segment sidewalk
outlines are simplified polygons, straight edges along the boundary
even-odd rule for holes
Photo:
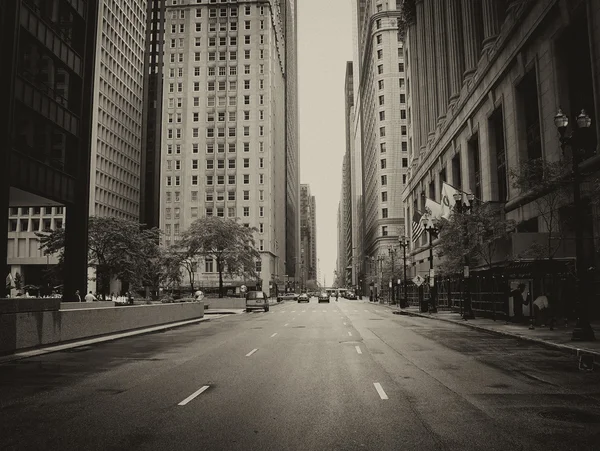
[[[590,342],[571,341],[571,336],[574,324],[572,320],[567,328],[562,322],[554,326],[554,330],[549,330],[548,326],[529,329],[529,324],[521,324],[507,323],[503,320],[496,320],[480,317],[470,320],[463,320],[458,312],[440,311],[436,313],[420,313],[418,307],[413,306],[401,310],[402,314],[415,317],[429,318],[461,325],[467,327],[485,332],[508,336],[536,343],[565,352],[577,355],[582,354],[591,354],[600,359],[600,322],[591,323],[596,336],[596,341]],[[398,311],[398,306],[384,305],[394,311]]]

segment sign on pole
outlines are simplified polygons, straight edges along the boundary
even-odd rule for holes
[[[422,276],[418,275],[417,276],[412,279],[412,281],[416,284],[414,285],[420,286],[424,283],[425,279]]]

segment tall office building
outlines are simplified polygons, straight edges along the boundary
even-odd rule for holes
[[[317,280],[317,259],[316,244],[317,240],[316,219],[316,199],[311,193],[309,184],[300,184],[300,215],[301,225],[300,229],[301,241],[301,256],[300,269],[301,281],[303,281],[303,286],[308,281],[313,280]]]
[[[140,210],[140,192],[143,96],[146,14],[147,0],[102,0],[100,4],[94,88],[92,150],[90,182],[90,215],[118,217],[138,221]]]
[[[87,235],[92,124],[92,106],[97,27],[100,21],[98,0],[7,0],[0,3],[0,47],[5,70],[0,71],[0,102],[5,112],[0,131],[0,140],[3,150],[3,161],[0,165],[1,196],[0,209],[0,235],[11,238],[0,240],[0,272],[8,274],[7,264],[22,257],[45,260],[30,239],[35,229],[46,225],[60,227],[65,223],[65,265],[70,268],[64,275],[64,292],[66,300],[72,299],[76,289],[84,292],[87,280]],[[66,221],[61,216],[61,207],[66,206]]]
[[[285,153],[286,157],[286,242],[285,246],[286,256],[285,272],[289,278],[294,278],[298,269],[298,254],[300,247],[300,185],[299,162],[300,158],[299,149],[299,126],[297,72],[297,0],[279,0],[285,3],[282,12],[284,16],[283,21],[285,25],[285,67],[284,71],[285,85],[285,97],[286,107],[285,111],[286,133]]]
[[[591,188],[600,168],[597,152],[600,123],[598,116],[600,79],[595,75],[600,57],[600,12],[595,1],[563,2],[555,0],[507,1],[485,0],[479,2],[468,0],[406,0],[403,8],[408,25],[406,54],[410,69],[411,108],[413,112],[412,131],[415,143],[409,182],[403,194],[408,219],[415,210],[425,212],[425,197],[439,202],[444,181],[475,196],[477,202],[491,202],[498,207],[498,217],[516,220],[517,228],[504,243],[499,243],[492,261],[495,271],[504,266],[516,278],[533,276],[533,293],[540,292],[544,275],[537,273],[530,262],[518,263],[511,267],[511,259],[522,259],[534,243],[543,248],[549,239],[548,216],[554,214],[555,234],[558,226],[562,242],[546,266],[538,266],[567,274],[561,265],[575,256],[574,215],[578,212],[583,236],[580,240],[583,249],[577,263],[588,270],[584,277],[594,279],[585,295],[594,299],[595,315],[599,315],[597,282],[600,278],[594,244],[600,224],[600,217]],[[581,201],[575,206],[570,193],[556,208],[540,208],[532,192],[524,193],[512,184],[511,171],[518,171],[534,160],[559,161],[564,157],[555,120],[559,105],[569,118],[571,127],[583,108],[591,119],[587,140],[581,140],[580,165],[582,170]],[[412,274],[426,275],[429,270],[427,233],[417,240],[411,240]],[[568,311],[574,297],[561,295],[556,290],[555,303]],[[487,262],[471,269],[481,277],[489,267]],[[434,267],[440,262],[435,256]]]
[[[161,162],[160,227],[165,232],[164,241],[166,245],[174,243],[191,223],[200,217],[214,215],[225,218],[239,218],[241,223],[257,229],[255,238],[261,257],[257,264],[263,290],[270,291],[272,282],[283,283],[286,263],[286,226],[292,218],[286,182],[293,184],[293,170],[298,164],[287,159],[297,151],[296,125],[286,128],[286,109],[293,108],[286,101],[286,86],[295,90],[295,83],[286,84],[286,38],[287,22],[296,18],[277,2],[257,1],[202,2],[170,1],[166,6]],[[218,275],[213,261],[206,259],[198,267],[197,279],[202,286],[217,285]],[[228,286],[240,285],[246,281],[229,279]]]
[[[162,101],[164,77],[164,49],[165,15],[166,0],[149,0],[147,4],[146,23],[146,47],[144,65],[144,108],[142,141],[140,221],[150,227],[158,227],[160,214],[160,171],[162,136]]]
[[[399,10],[400,2],[392,1],[384,2],[364,0],[358,0],[353,4],[354,18],[355,63],[353,72],[355,93],[354,111],[356,124],[361,130],[354,129],[355,143],[359,142],[362,185],[362,234],[361,243],[355,251],[359,262],[360,279],[370,283],[374,290],[378,290],[373,263],[380,255],[387,259],[388,249],[397,247],[398,237],[404,233],[404,210],[400,195],[406,183],[409,161],[409,146],[407,126],[409,114],[406,103],[406,89],[402,23]]]

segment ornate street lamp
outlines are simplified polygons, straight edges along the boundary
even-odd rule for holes
[[[397,250],[396,248],[388,248],[388,253],[391,258],[392,267],[391,278],[391,296],[388,297],[388,299],[391,299],[392,304],[395,303],[396,299],[395,292],[395,258]]]
[[[463,272],[464,303],[463,316],[463,320],[474,319],[475,317],[471,302],[469,278],[470,274],[469,267],[469,258],[468,253],[469,237],[467,228],[463,220],[462,224],[463,226],[463,239],[465,250],[463,260],[464,265]],[[467,215],[471,213],[475,196],[471,193],[467,194],[468,203],[466,205],[462,200],[462,193],[457,192],[453,195],[455,202],[455,209],[458,214]]]
[[[570,134],[566,134],[569,123],[568,116],[559,109],[553,120],[560,134],[561,148],[564,154],[567,146],[571,148],[572,154],[573,197],[575,210],[575,250],[576,262],[575,297],[577,322],[572,333],[572,340],[581,341],[590,341],[595,340],[595,335],[589,321],[588,298],[588,290],[582,289],[582,282],[587,279],[586,271],[583,260],[584,251],[583,234],[583,226],[584,220],[580,189],[580,179],[579,164],[582,154],[585,150],[586,141],[588,137],[588,130],[591,125],[591,119],[584,110],[576,117],[577,129],[572,130]]]
[[[432,313],[437,313],[437,307],[436,303],[437,297],[437,288],[435,283],[435,279],[433,261],[433,239],[437,237],[439,233],[439,229],[433,220],[427,212],[423,215],[425,218],[425,224],[424,229],[429,235],[429,257],[430,279],[430,301],[431,307],[429,311]]]
[[[406,251],[409,244],[409,239],[403,234],[399,239],[399,243],[403,250],[403,272],[404,276],[403,283],[404,298],[401,307],[405,309],[408,305],[407,288],[408,283],[407,282],[406,259]]]

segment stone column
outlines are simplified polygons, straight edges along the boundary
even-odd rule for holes
[[[464,43],[465,65],[464,82],[467,82],[473,75],[476,70],[479,56],[479,46],[477,29],[477,25],[476,21],[479,19],[475,16],[476,10],[476,2],[482,0],[462,0],[463,35]]]
[[[442,0],[434,0],[435,42],[436,64],[437,94],[438,106],[437,104],[438,114],[438,123],[442,122],[446,116],[446,112],[449,101],[448,94],[448,86],[447,43],[447,39],[445,31],[444,10],[445,7]]]
[[[424,4],[426,61],[428,78],[426,78],[428,97],[427,95],[428,117],[428,132],[429,136],[434,134],[437,121],[438,106],[437,101],[436,65],[435,38],[433,0],[425,0]]]
[[[422,143],[420,130],[421,124],[421,110],[420,99],[421,95],[420,88],[420,79],[419,75],[421,70],[417,56],[418,50],[417,31],[416,22],[409,26],[407,35],[409,39],[405,43],[405,52],[407,49],[409,58],[405,62],[407,66],[407,71],[410,75],[410,79],[407,78],[407,86],[410,82],[410,100],[412,104],[411,118],[413,141],[413,155],[418,155],[421,144]],[[414,125],[418,125],[418,128]]]
[[[427,134],[429,129],[428,112],[428,107],[429,97],[427,80],[428,76],[426,61],[425,36],[425,21],[424,4],[423,0],[416,0],[416,22],[417,38],[415,44],[418,51],[418,68],[419,72],[414,76],[418,77],[419,93],[419,112],[418,119],[419,123],[420,141],[421,149],[424,148],[427,142]]]
[[[483,12],[483,29],[484,33],[483,48],[483,52],[493,45],[499,32],[500,24],[499,22],[498,5],[496,0],[483,0],[482,4]]]
[[[459,97],[462,83],[462,78],[464,70],[464,55],[462,43],[462,21],[460,0],[448,0],[446,16],[448,45],[449,79],[450,91],[450,104],[453,105]]]

